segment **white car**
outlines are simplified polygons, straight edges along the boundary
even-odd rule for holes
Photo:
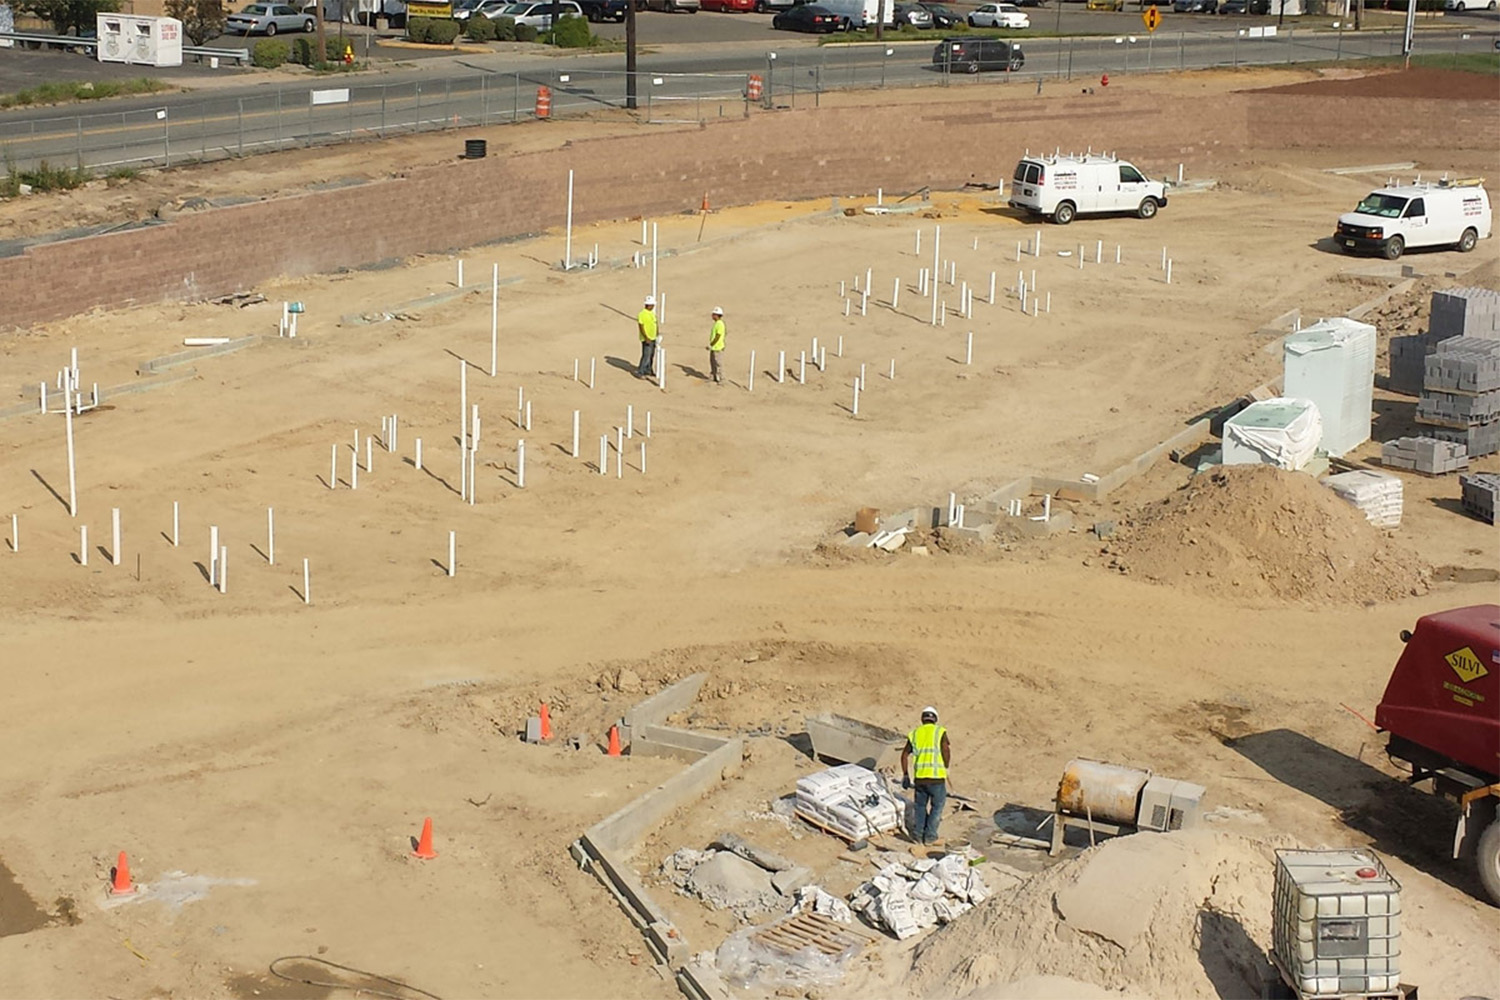
[[[1497,6],[1496,0],[1445,0],[1443,8],[1447,11],[1462,12],[1469,10],[1482,10],[1495,11]]]
[[[1026,29],[1030,27],[1029,16],[1016,5],[1007,3],[984,3],[975,8],[968,16],[967,21],[970,27],[991,27],[1011,29]]]
[[[490,8],[488,3],[480,5],[482,12],[493,20],[502,17],[512,18],[517,25],[528,25],[542,31],[550,29],[553,3],[549,0],[539,0],[539,2],[524,2],[512,3],[495,8]],[[584,16],[581,6],[573,0],[560,0],[557,4],[561,18]]]

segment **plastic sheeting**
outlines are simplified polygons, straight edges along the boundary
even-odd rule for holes
[[[1309,400],[1279,397],[1252,404],[1225,422],[1223,432],[1223,465],[1268,464],[1289,470],[1301,469],[1314,457],[1322,437],[1323,427],[1317,406]]]

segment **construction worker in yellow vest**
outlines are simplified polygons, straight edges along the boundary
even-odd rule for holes
[[[903,789],[915,789],[916,818],[911,833],[914,840],[927,845],[938,843],[938,829],[947,796],[946,777],[952,759],[947,730],[939,724],[936,707],[928,706],[921,711],[921,725],[909,733],[907,743],[902,752]]]
[[[639,377],[644,378],[652,376],[658,336],[657,318],[655,314],[655,296],[646,295],[642,309],[637,316],[639,338],[641,345],[641,358],[635,373]]]
[[[711,379],[716,384],[722,384],[720,357],[725,347],[726,334],[722,307],[715,306],[711,312],[712,322],[708,345]]]

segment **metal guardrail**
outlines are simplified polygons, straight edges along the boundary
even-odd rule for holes
[[[0,40],[7,40],[36,47],[97,50],[98,40],[94,38],[13,32],[0,32]],[[212,57],[235,60],[240,65],[250,60],[249,48],[231,48],[200,46],[183,46],[183,57],[193,57],[199,60]]]

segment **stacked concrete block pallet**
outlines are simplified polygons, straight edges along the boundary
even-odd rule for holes
[[[1425,437],[1405,437],[1382,443],[1381,464],[1388,468],[1412,470],[1431,475],[1440,475],[1468,468],[1468,453],[1465,444]]]
[[[1500,451],[1500,340],[1460,336],[1443,340],[1425,360],[1423,394],[1417,408],[1416,419],[1418,423],[1433,427],[1433,437],[1464,444],[1471,458]]]
[[[1390,342],[1390,387],[1392,391],[1419,396],[1424,388],[1426,358],[1441,341],[1454,337],[1475,337],[1487,339],[1500,339],[1500,292],[1482,288],[1457,288],[1432,293],[1429,328],[1425,333],[1404,337],[1393,337]]]
[[[1497,497],[1500,497],[1500,474],[1488,473],[1476,473],[1460,476],[1461,502],[1464,509],[1479,519],[1491,524],[1495,524],[1495,510]]]

